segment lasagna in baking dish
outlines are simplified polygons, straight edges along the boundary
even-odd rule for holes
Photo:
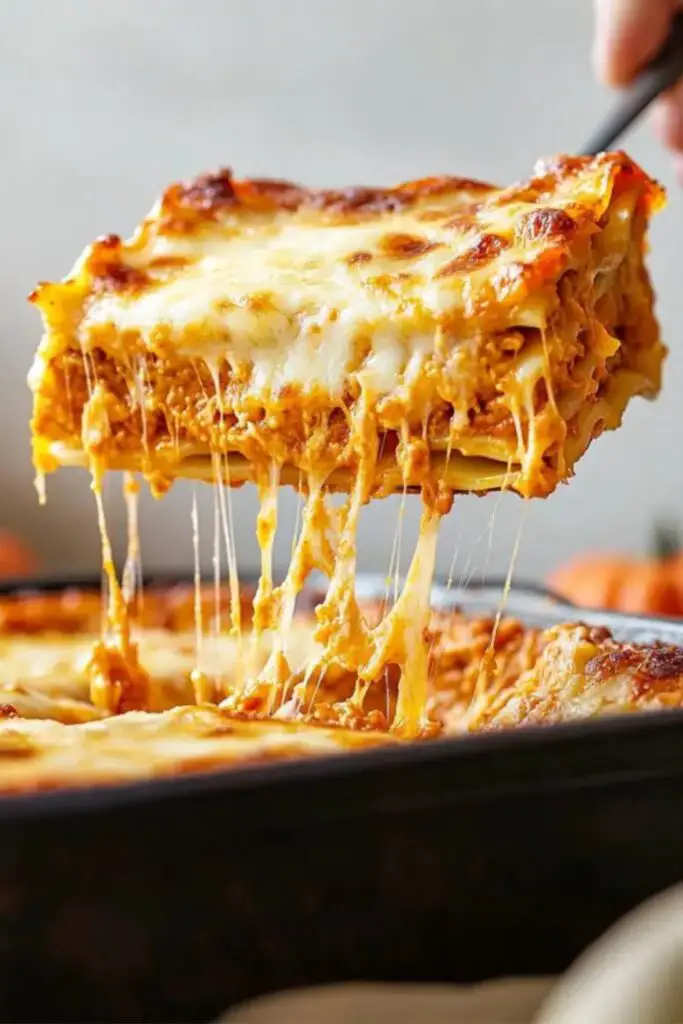
[[[91,700],[88,664],[100,631],[101,601],[98,593],[74,590],[52,595],[26,595],[0,600],[0,792],[7,794],[65,787],[113,783],[336,753],[407,742],[389,731],[397,699],[397,674],[391,671],[370,688],[363,710],[353,700],[356,678],[334,665],[319,680],[307,680],[304,667],[315,644],[314,601],[299,611],[294,622],[299,661],[293,664],[291,691],[282,690],[273,706],[266,692],[246,694],[239,684],[240,667],[235,639],[225,632],[208,637],[199,662],[213,689],[203,704],[194,705],[195,637],[195,594],[190,586],[147,592],[135,624],[136,636],[151,682],[150,710],[117,713],[98,706]],[[526,627],[512,618],[469,617],[455,610],[432,612],[427,631],[429,650],[427,713],[429,724],[422,740],[541,723],[547,724],[607,714],[683,706],[683,648],[619,643],[606,631],[572,623],[545,630]],[[251,654],[253,671],[268,659],[268,647],[256,642]],[[362,606],[369,621],[382,611],[372,602]],[[256,640],[245,620],[245,639]],[[207,591],[202,597],[209,607],[214,596]],[[245,616],[252,595],[244,594]]]

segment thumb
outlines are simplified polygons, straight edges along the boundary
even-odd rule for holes
[[[679,5],[675,0],[595,0],[594,64],[599,78],[606,84],[617,87],[626,85],[656,53],[665,41],[674,12]]]

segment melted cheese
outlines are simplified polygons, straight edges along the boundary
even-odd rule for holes
[[[416,354],[433,351],[439,318],[456,310],[464,314],[462,330],[470,333],[479,329],[470,309],[489,288],[499,291],[500,321],[518,326],[543,327],[552,295],[517,294],[520,257],[531,267],[558,244],[558,233],[519,231],[539,209],[538,189],[503,202],[499,189],[454,181],[452,186],[420,195],[404,208],[369,216],[326,217],[303,202],[299,209],[247,209],[239,202],[225,204],[214,221],[203,228],[200,209],[190,230],[168,230],[162,201],[121,254],[127,269],[146,280],[143,290],[110,288],[84,310],[76,326],[76,337],[86,349],[97,343],[103,329],[116,325],[117,335],[108,339],[109,347],[125,357],[130,331],[138,335],[144,347],[163,354],[170,344],[175,354],[202,358],[215,367],[227,358],[234,372],[251,367],[250,388],[259,395],[295,383],[309,389],[320,385],[340,395],[354,366],[359,334],[366,334],[371,345],[365,373],[380,395],[395,389],[397,377],[408,369]],[[549,185],[553,210],[576,216],[577,208],[593,211],[597,220],[605,209],[616,164],[595,161]],[[630,212],[621,207],[618,245],[614,228],[607,254],[612,263],[623,257],[629,235]],[[498,239],[488,260],[472,254],[472,243],[484,236]],[[87,252],[71,277],[76,280],[92,259]],[[386,274],[395,286],[384,290],[371,285]],[[430,330],[423,335],[418,328],[430,324]],[[447,273],[453,263],[461,270]]]
[[[92,702],[91,685],[91,664],[93,648],[101,641],[96,632],[61,633],[51,629],[35,634],[22,635],[0,633],[0,660],[2,664],[0,683],[0,704],[13,704],[22,716],[52,718],[64,721],[74,720],[74,708],[80,708],[85,719],[111,714],[107,705]],[[198,655],[195,633],[139,626],[135,635],[140,660],[147,674],[146,704],[151,711],[164,710],[179,704],[191,703],[194,697],[192,685],[198,672],[201,679],[216,682],[209,699],[239,689],[242,673],[254,680],[263,669],[271,653],[271,637],[265,633],[253,636],[241,651],[237,638],[229,633],[204,634]],[[295,617],[288,636],[288,653],[293,673],[301,675],[308,664],[321,656],[311,625],[307,618]]]

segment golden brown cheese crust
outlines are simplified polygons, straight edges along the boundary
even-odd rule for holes
[[[64,283],[41,285],[33,297],[44,317],[46,333],[32,373],[34,452],[39,471],[95,459],[105,466],[143,469],[160,490],[176,475],[211,477],[210,453],[231,454],[230,483],[254,478],[254,467],[273,460],[284,467],[283,481],[296,483],[313,468],[329,477],[332,489],[348,490],[361,456],[357,406],[366,393],[384,454],[376,466],[375,494],[438,479],[453,489],[483,491],[508,486],[530,496],[550,493],[601,430],[615,428],[631,395],[657,393],[663,353],[642,258],[649,214],[663,203],[663,191],[622,153],[594,158],[560,158],[510,190],[452,177],[424,179],[390,188],[308,189],[288,182],[236,181],[228,170],[170,187],[130,243],[111,235],[93,244]]]
[[[438,176],[421,179],[388,188],[357,186],[341,190],[308,188],[289,181],[267,179],[235,180],[231,170],[226,168],[217,172],[201,175],[194,181],[176,184],[167,189],[161,201],[160,220],[165,230],[194,231],[199,223],[215,220],[227,211],[238,209],[244,213],[284,211],[297,213],[303,209],[325,213],[348,220],[399,212],[415,206],[425,199],[453,195],[478,195],[495,191],[495,186],[478,181],[452,176]]]
[[[607,629],[589,627],[579,624],[568,624],[545,631],[539,657],[515,681],[514,685],[503,687],[479,702],[472,710],[468,723],[470,729],[502,728],[530,724],[548,724],[603,715],[683,706],[683,648],[657,643],[650,645],[618,643]]]

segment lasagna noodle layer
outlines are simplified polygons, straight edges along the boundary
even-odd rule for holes
[[[70,726],[51,721],[8,719],[0,723],[0,794],[116,783],[267,763],[274,760],[289,760],[385,745],[393,741],[388,735],[351,731],[297,723],[239,720],[214,707],[179,707],[165,712],[153,713],[134,711],[106,719]]]

